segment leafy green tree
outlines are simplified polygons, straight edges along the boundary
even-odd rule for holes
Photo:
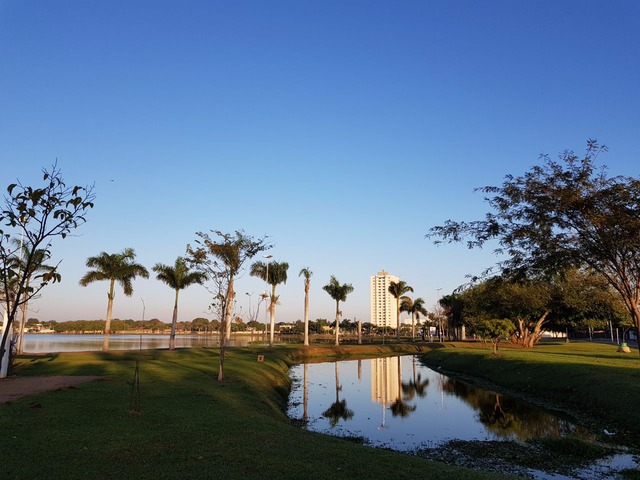
[[[472,320],[501,319],[510,319],[516,329],[512,340],[524,347],[533,347],[541,338],[545,330],[545,326],[551,318],[553,294],[556,286],[546,281],[536,280],[517,281],[498,276],[486,279],[463,292],[464,312],[465,321],[473,328]]]
[[[640,179],[620,176],[608,177],[604,169],[596,166],[596,158],[608,149],[589,139],[585,155],[581,158],[572,151],[564,151],[556,161],[542,155],[542,163],[521,176],[508,175],[501,186],[483,187],[480,191],[491,196],[486,199],[491,210],[483,219],[469,222],[446,221],[444,225],[433,227],[427,236],[437,238],[436,243],[466,241],[469,248],[480,248],[490,241],[498,242],[496,252],[507,257],[497,266],[508,275],[537,276],[541,274],[556,274],[568,268],[588,267],[601,274],[618,293],[633,320],[637,334],[640,332]]]
[[[153,271],[157,273],[156,278],[164,283],[174,290],[175,294],[170,337],[169,344],[169,350],[175,349],[175,341],[178,312],[178,306],[179,292],[189,286],[195,284],[202,284],[207,278],[204,272],[190,270],[183,257],[178,257],[175,261],[173,266],[158,263],[153,267]]]
[[[42,170],[43,186],[38,188],[25,185],[19,181],[8,186],[0,216],[0,300],[3,304],[6,315],[6,324],[0,340],[0,378],[5,377],[8,371],[9,358],[5,353],[9,351],[9,336],[13,329],[17,313],[24,303],[37,296],[48,284],[60,281],[61,277],[55,264],[54,269],[35,273],[34,266],[38,264],[39,250],[45,250],[45,257],[50,257],[52,243],[57,238],[64,239],[77,228],[86,222],[85,215],[92,208],[95,197],[93,187],[67,186],[60,170],[55,163],[51,168]],[[22,248],[16,249],[10,247],[16,239],[21,239]]]
[[[400,339],[400,304],[404,295],[415,290],[405,282],[400,280],[399,282],[391,281],[389,287],[389,291],[396,300],[397,326],[396,334],[399,341]]]
[[[197,270],[205,274],[213,283],[213,287],[209,290],[213,296],[212,308],[217,310],[221,320],[225,338],[221,343],[219,361],[218,380],[222,381],[224,377],[225,348],[230,340],[232,315],[235,296],[235,280],[243,271],[245,263],[260,252],[272,247],[266,243],[266,238],[255,239],[238,229],[233,235],[219,231],[212,231],[214,237],[202,232],[197,232],[196,247],[187,246],[187,262]]]
[[[118,282],[121,286],[125,295],[130,297],[133,293],[132,282],[137,276],[144,278],[148,278],[149,274],[146,268],[140,264],[135,263],[135,251],[131,248],[126,248],[120,253],[110,254],[102,251],[98,256],[89,257],[86,261],[86,266],[92,270],[88,271],[82,278],[79,283],[83,286],[87,286],[92,283],[98,281],[109,281],[108,301],[106,319],[104,334],[103,351],[109,351],[109,337],[113,304],[115,296],[115,283]]]
[[[304,289],[305,293],[304,308],[304,337],[303,346],[309,346],[309,300],[310,280],[313,273],[308,267],[305,267],[300,270],[299,275],[300,276],[304,277]]]
[[[339,319],[342,313],[339,308],[340,302],[345,302],[347,298],[348,294],[352,293],[354,289],[351,284],[340,284],[337,278],[332,275],[328,284],[322,287],[336,302],[335,332],[335,345],[339,346]]]
[[[512,334],[515,328],[512,322],[507,319],[479,319],[475,322],[472,322],[473,330],[476,333],[482,338],[488,338],[491,342],[493,346],[493,354],[497,354],[498,349],[498,345],[501,339],[508,337]]]
[[[289,266],[287,262],[278,262],[274,261],[267,263],[259,261],[252,264],[249,275],[261,278],[267,282],[272,288],[269,305],[270,321],[270,339],[269,343],[272,347],[274,342],[275,320],[275,312],[279,297],[276,294],[276,286],[282,283],[286,283],[287,279],[287,273]]]
[[[442,310],[442,312],[446,317],[446,323],[451,326],[457,331],[462,332],[465,327],[463,312],[464,304],[460,293],[454,293],[446,295],[439,299],[438,303]],[[462,333],[459,337],[463,338]]]
[[[578,332],[587,332],[591,335],[593,328],[604,328],[610,320],[613,325],[624,327],[631,326],[629,313],[618,295],[606,279],[592,271],[572,269],[565,272],[555,280],[557,287],[554,293],[553,304],[552,326],[559,330],[570,330]]]
[[[194,319],[191,322],[191,330],[199,332],[204,331],[210,331],[210,323],[208,319],[201,317],[199,317]],[[215,329],[211,329],[213,331],[215,331]]]

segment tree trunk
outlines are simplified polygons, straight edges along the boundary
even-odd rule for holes
[[[22,354],[24,350],[24,333],[26,321],[27,309],[27,303],[25,302],[21,307],[21,319],[19,325],[18,338],[16,348],[16,354]]]
[[[231,279],[229,283],[227,296],[226,303],[226,307],[224,333],[224,339],[223,343],[227,346],[230,344],[231,334],[231,326],[233,311],[233,303],[235,298],[234,283],[234,279]]]
[[[631,312],[634,325],[635,325],[637,345],[640,354],[640,310],[637,303],[635,303],[632,307]]]
[[[336,302],[336,316],[335,323],[336,321],[335,328],[335,346],[339,346],[339,319],[340,315],[339,306],[339,302]]]
[[[272,290],[269,307],[270,321],[270,337],[269,346],[273,346],[274,342],[275,328],[275,296],[276,286],[272,284]]]
[[[308,316],[309,310],[309,287],[308,282],[305,282],[305,289],[304,312],[304,346],[309,346],[309,330],[308,332],[309,326]]]
[[[412,318],[411,316],[412,322],[412,341],[415,341],[415,315],[416,314],[412,313]]]
[[[169,350],[175,350],[175,340],[177,324],[178,310],[178,301],[179,291],[177,288],[175,291],[175,300],[173,312],[171,329],[169,346]]]
[[[400,338],[400,299],[399,297],[395,300],[397,300],[397,339],[399,342]]]
[[[102,350],[105,352],[109,352],[109,339],[112,310],[114,298],[114,293],[115,281],[113,278],[110,282],[110,289],[108,295],[108,303],[106,316],[104,336],[103,346]]]

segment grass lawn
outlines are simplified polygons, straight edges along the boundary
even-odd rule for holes
[[[290,384],[287,374],[290,364],[306,356],[316,360],[350,356],[368,357],[386,354],[417,352],[414,344],[400,346],[313,347],[305,351],[298,346],[232,348],[228,350],[225,382],[216,382],[218,349],[202,348],[167,351],[26,355],[16,359],[16,375],[100,375],[103,379],[76,387],[29,397],[0,406],[0,429],[4,453],[0,458],[2,479],[104,479],[108,478],[191,479],[215,478],[340,479],[494,479],[500,476],[445,465],[409,455],[361,446],[345,440],[317,434],[292,426],[284,413]],[[140,384],[141,414],[130,413],[136,359],[140,359]],[[257,362],[258,355],[264,355],[264,362]]]

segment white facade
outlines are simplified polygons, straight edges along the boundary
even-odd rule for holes
[[[390,282],[398,282],[399,278],[383,270],[374,276],[370,277],[370,318],[371,323],[377,326],[396,327],[396,302],[394,297],[389,291]]]

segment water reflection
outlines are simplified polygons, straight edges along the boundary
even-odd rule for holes
[[[476,411],[478,420],[489,430],[501,437],[516,438],[522,441],[535,438],[557,438],[578,433],[582,437],[589,436],[586,430],[578,428],[566,419],[560,418],[542,410],[530,407],[509,397],[493,392],[477,388],[463,382],[448,378],[441,383],[444,391],[463,400]]]
[[[346,421],[352,418],[354,414],[352,410],[348,409],[345,399],[340,400],[339,393],[342,389],[339,379],[339,363],[335,361],[335,401],[322,415],[329,420],[331,427],[335,427],[341,419]]]
[[[453,439],[468,440],[504,440],[558,437],[569,434],[592,438],[587,431],[577,427],[568,420],[495,392],[487,391],[447,377],[418,363],[414,356],[405,356],[296,366],[292,371],[295,386],[290,397],[289,416],[300,419],[311,430],[346,436],[366,437],[371,444],[403,450],[411,450],[422,446],[435,447]]]

